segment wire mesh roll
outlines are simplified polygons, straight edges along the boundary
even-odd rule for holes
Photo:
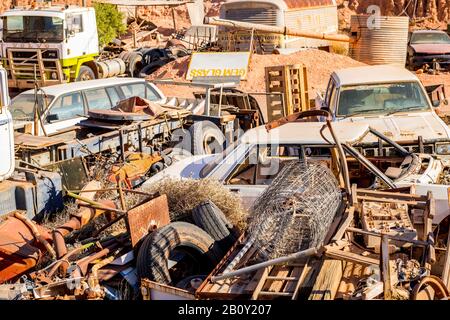
[[[251,210],[249,221],[249,233],[254,241],[254,245],[257,249],[259,260],[273,259],[322,244],[341,202],[341,194],[338,182],[331,171],[324,165],[316,163],[293,161],[289,161],[272,183],[255,202]]]

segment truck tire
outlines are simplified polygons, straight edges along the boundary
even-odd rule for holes
[[[200,121],[194,123],[190,128],[192,152],[193,155],[197,155],[210,154],[218,153],[223,151],[223,146],[225,141],[225,137],[219,128],[213,123],[209,121]]]
[[[173,148],[176,149],[180,149],[189,153],[191,152],[191,142],[190,131],[186,129],[178,128],[171,133],[171,141],[176,143]]]
[[[181,247],[190,249],[200,261],[196,261],[196,265],[200,267],[205,267],[200,274],[209,273],[221,258],[214,240],[204,231],[198,227],[192,224],[184,222],[173,222],[149,234],[144,240],[138,252],[136,267],[140,278],[147,278],[153,281],[165,284],[172,284],[172,279],[169,270],[168,264],[170,255],[174,250]]]
[[[143,66],[142,63],[143,58],[142,57],[142,53],[138,52],[132,52],[128,58],[128,73],[129,71],[131,77],[133,77],[137,78],[139,75]]]
[[[237,238],[237,236],[234,231],[230,231],[234,226],[229,222],[227,218],[223,213],[214,203],[208,200],[199,205],[193,209],[192,214],[192,218],[195,224],[202,229],[208,233],[219,245],[222,250],[226,251],[233,245]]]
[[[84,65],[80,67],[80,68],[78,76],[76,79],[76,81],[83,81],[92,80],[96,79],[94,71],[89,67]]]

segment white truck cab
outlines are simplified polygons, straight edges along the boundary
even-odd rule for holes
[[[334,121],[361,122],[366,123],[389,138],[395,141],[410,151],[444,155],[450,155],[450,129],[435,112],[433,105],[419,79],[412,73],[404,68],[388,65],[380,65],[349,68],[338,70],[332,73],[325,93],[319,93],[316,99],[316,108],[331,111]],[[377,139],[367,137],[360,145],[364,148],[364,155],[378,155],[383,151],[385,155],[389,155],[389,149],[378,145]]]
[[[10,101],[7,82],[7,74],[4,68],[0,67],[0,153],[2,158],[0,162],[0,182],[6,180],[13,174],[15,167],[14,142],[14,137],[13,120],[8,108]]]
[[[2,41],[0,45],[0,56],[9,72],[9,86],[15,88],[33,88],[35,77],[40,86],[52,85],[75,80],[95,78],[95,65],[94,61],[99,54],[99,45],[94,8],[67,6],[54,6],[42,5],[34,8],[16,8],[5,11],[0,17],[3,25],[2,32]]]

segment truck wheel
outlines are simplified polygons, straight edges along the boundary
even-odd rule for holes
[[[138,252],[136,267],[139,277],[165,284],[175,283],[191,275],[198,274],[208,274],[218,262],[220,258],[214,240],[204,231],[198,227],[192,224],[184,222],[174,222],[155,231],[147,236],[144,240]],[[176,254],[185,256],[173,267],[170,273],[168,264],[170,257]]]
[[[192,154],[194,155],[211,154],[218,153],[223,151],[223,146],[225,141],[225,137],[219,128],[213,123],[209,121],[200,121],[194,123],[189,129],[191,134],[192,146]]]
[[[78,76],[76,80],[77,81],[84,81],[96,79],[94,71],[89,67],[87,66],[81,66],[79,72]]]
[[[129,68],[130,75],[133,77],[138,77],[142,68],[143,68],[143,64],[142,62],[143,58],[141,54],[137,53],[136,53],[130,57]]]
[[[227,249],[235,242],[236,238],[234,234],[229,230],[233,228],[233,226],[228,220],[224,214],[214,203],[208,200],[199,205],[193,209],[192,213],[192,217],[196,225],[204,230],[216,241],[222,244],[220,249]]]

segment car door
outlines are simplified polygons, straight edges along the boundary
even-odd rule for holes
[[[237,159],[232,169],[228,171],[229,173],[224,180],[225,185],[230,191],[238,194],[245,209],[249,209],[253,204],[255,200],[259,197],[272,182],[281,171],[286,161],[298,159],[298,153],[293,150],[288,150],[289,147],[274,145],[275,146],[255,145],[246,152],[243,157]]]
[[[44,121],[45,125],[44,126],[46,134],[49,135],[68,128],[77,124],[81,121],[85,119],[86,109],[82,93],[79,91],[64,94],[55,99],[55,102],[50,107],[48,111],[45,115]]]

